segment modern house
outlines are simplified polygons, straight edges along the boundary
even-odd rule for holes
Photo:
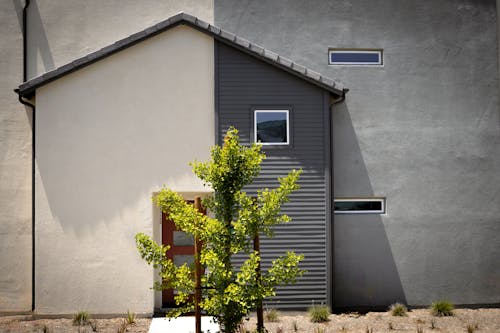
[[[36,101],[35,143],[37,170],[35,184],[35,226],[36,246],[35,261],[36,309],[40,312],[64,312],[68,309],[89,308],[97,312],[112,312],[114,302],[126,303],[126,299],[144,312],[152,311],[153,294],[149,290],[153,282],[153,271],[137,258],[132,236],[141,229],[154,234],[162,221],[150,198],[164,185],[183,194],[187,200],[207,192],[189,171],[188,161],[207,157],[210,147],[219,141],[230,126],[238,127],[243,143],[262,142],[266,157],[260,178],[248,189],[277,186],[277,177],[286,175],[293,168],[303,168],[301,187],[285,210],[294,220],[291,224],[276,229],[275,239],[263,241],[264,264],[289,250],[305,254],[302,267],[307,271],[296,285],[280,290],[274,301],[282,308],[305,308],[313,302],[328,303],[332,296],[332,254],[331,205],[332,199],[331,108],[334,103],[342,101],[347,90],[338,83],[294,62],[188,14],[180,13],[154,26],[22,84],[19,88],[21,99]],[[96,256],[104,256],[107,263],[96,267]],[[53,299],[60,292],[64,292],[65,299],[54,304]],[[87,233],[93,234],[90,239],[80,240]]]
[[[16,5],[17,19],[27,13],[27,55],[4,46],[19,43],[20,35],[12,35],[0,49],[9,56],[1,68],[8,97],[0,96],[3,105],[10,105],[0,123],[9,139],[0,136],[1,191],[0,242],[0,311],[33,311],[39,314],[67,314],[82,310],[100,314],[134,312],[147,314],[163,305],[162,295],[151,290],[155,273],[138,257],[133,238],[137,232],[145,232],[162,242],[162,215],[150,199],[164,184],[190,198],[211,193],[192,175],[188,161],[208,159],[209,147],[220,142],[229,125],[238,127],[243,144],[260,141],[267,156],[260,178],[247,190],[275,186],[276,177],[302,167],[301,189],[284,208],[294,221],[277,228],[275,239],[262,241],[265,262],[290,249],[303,254],[306,273],[296,286],[281,288],[270,304],[280,308],[305,308],[313,302],[330,304],[335,308],[384,308],[395,301],[422,307],[437,299],[448,299],[457,305],[500,305],[500,128],[498,76],[497,18],[495,1],[399,1],[369,2],[361,0],[301,2],[254,1],[242,4],[229,0],[182,2],[183,10],[193,9],[196,16],[175,13],[170,3],[150,0],[138,11],[134,2],[111,1],[107,4],[69,0],[58,7],[34,0],[28,9]],[[22,84],[15,63],[25,57],[28,75]],[[22,103],[34,104],[24,109],[11,90],[16,86]]]

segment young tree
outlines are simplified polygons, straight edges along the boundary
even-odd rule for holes
[[[198,237],[202,243],[200,260],[206,271],[202,278],[203,294],[201,308],[216,318],[224,332],[233,333],[244,316],[265,298],[274,295],[276,286],[294,282],[304,272],[297,266],[304,256],[289,252],[273,261],[271,266],[267,271],[257,272],[261,257],[259,252],[253,250],[252,241],[258,232],[272,238],[272,227],[277,224],[290,221],[289,217],[281,213],[281,206],[289,200],[289,195],[299,188],[297,182],[301,171],[293,170],[285,177],[279,179],[279,187],[271,190],[266,188],[258,191],[256,197],[252,197],[242,190],[245,185],[249,184],[259,175],[261,162],[265,157],[259,146],[254,144],[249,147],[240,146],[237,129],[230,128],[225,136],[223,146],[212,147],[211,158],[208,162],[192,162],[193,171],[203,182],[214,190],[214,195],[204,200],[204,206],[214,213],[214,218],[203,215],[191,205],[187,204],[179,194],[164,188],[154,199],[158,206],[169,215],[179,229]],[[169,314],[174,316],[194,310],[193,303],[189,296],[194,291],[193,268],[185,264],[177,268],[166,256],[169,247],[157,244],[147,235],[141,233],[136,235],[136,243],[141,256],[150,264],[159,269],[162,280],[154,286],[158,289],[175,288],[178,292],[175,299],[180,308]],[[231,256],[244,253],[246,259],[240,267],[234,267]]]

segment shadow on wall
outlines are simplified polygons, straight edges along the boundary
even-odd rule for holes
[[[335,214],[334,219],[334,302],[336,309],[349,308],[383,308],[395,302],[407,302],[381,216],[377,214]],[[383,196],[385,193],[374,193],[346,102],[335,107],[333,113],[334,171],[334,197],[364,197]]]
[[[36,76],[40,73],[43,73],[51,70],[55,68],[54,61],[47,37],[40,14],[39,8],[36,1],[32,0],[27,11],[27,38],[28,42],[27,57],[27,75],[28,79]],[[23,17],[22,17],[25,1],[21,0],[12,0],[18,17],[21,32],[23,28]],[[40,55],[44,68],[41,70],[38,69],[38,55]]]

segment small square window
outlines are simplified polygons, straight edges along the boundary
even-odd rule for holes
[[[254,117],[254,141],[262,144],[263,145],[287,145],[290,143],[289,132],[289,110],[255,110]]]

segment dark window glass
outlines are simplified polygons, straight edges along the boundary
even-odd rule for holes
[[[278,144],[288,144],[288,123],[287,125],[288,111],[255,111],[256,142]]]
[[[354,200],[342,200],[340,201],[334,201],[334,208],[335,212],[367,212],[380,213],[384,213],[383,200],[358,200],[360,201]]]
[[[189,267],[190,266],[194,264],[194,255],[174,255],[173,257],[173,261],[175,265],[179,267],[180,266],[186,263]]]
[[[382,50],[329,50],[329,63],[333,65],[382,65]]]
[[[182,231],[174,231],[173,234],[173,245],[176,246],[194,246],[194,240],[193,236]]]

